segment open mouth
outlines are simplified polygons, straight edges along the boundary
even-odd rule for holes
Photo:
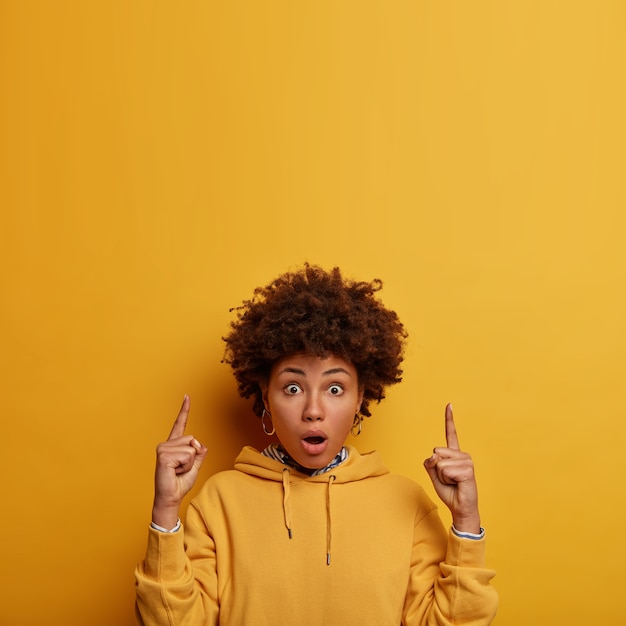
[[[312,434],[303,438],[302,441],[302,445],[306,453],[311,455],[315,455],[322,454],[325,450],[328,444],[328,440],[323,433],[321,434]]]
[[[303,440],[313,445],[322,444],[325,440],[325,438],[320,436],[310,436],[312,437],[307,437]]]

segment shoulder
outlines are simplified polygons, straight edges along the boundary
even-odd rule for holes
[[[360,454],[355,449],[350,449],[351,462],[347,463],[345,469],[336,472],[339,484],[353,485],[361,493],[377,506],[398,512],[418,520],[438,509],[422,486],[412,479],[404,475],[390,472],[383,462],[379,452]]]
[[[346,465],[346,470],[351,479],[375,479],[375,482],[385,486],[384,489],[389,489],[411,495],[418,499],[426,501],[430,500],[422,486],[414,480],[404,475],[391,472],[383,462],[382,457],[378,451],[374,451],[366,453],[359,453],[355,448],[348,446],[349,454],[350,452],[349,461]]]
[[[381,488],[385,490],[409,499],[428,508],[435,508],[435,505],[426,492],[423,487],[414,480],[404,475],[392,473],[377,477],[381,484]]]
[[[237,493],[248,486],[256,486],[267,483],[282,483],[282,464],[275,460],[265,456],[260,452],[250,447],[244,447],[235,460],[233,468],[220,471],[212,475],[203,483],[194,499],[202,501],[215,496],[222,497],[226,493]]]
[[[201,486],[192,500],[192,502],[204,501],[208,498],[212,498],[216,494],[225,489],[231,489],[233,485],[236,485],[239,477],[240,477],[240,472],[232,469],[220,471],[210,476]]]
[[[237,508],[237,503],[250,501],[250,494],[256,488],[250,484],[250,477],[236,470],[232,469],[218,472],[209,477],[202,485],[189,502],[186,516],[188,525],[190,519],[196,515],[200,516],[207,527],[210,521],[214,523],[228,515],[229,511]]]

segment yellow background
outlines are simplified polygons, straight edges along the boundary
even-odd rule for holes
[[[0,624],[133,624],[133,566],[142,556],[150,513],[154,446],[167,435],[184,393],[192,395],[191,431],[211,449],[203,476],[229,466],[242,443],[263,444],[259,428],[221,361],[230,308],[281,272],[308,260],[362,279],[383,278],[382,300],[397,310],[411,334],[404,379],[366,422],[358,447],[380,449],[390,468],[427,482],[421,462],[443,439],[443,407],[453,400],[461,444],[475,457],[495,582],[502,598],[497,626],[623,624],[624,446],[623,358],[625,341],[626,8],[620,1],[430,2],[286,2],[0,1],[0,240],[3,426],[1,439]]]

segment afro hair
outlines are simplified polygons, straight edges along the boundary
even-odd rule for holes
[[[364,395],[360,413],[365,416],[371,416],[368,406],[370,401],[380,402],[384,397],[384,388],[401,381],[404,344],[407,334],[396,313],[384,307],[375,294],[383,287],[379,279],[368,282],[348,280],[343,277],[339,268],[326,271],[319,267],[306,264],[300,271],[284,273],[264,287],[257,287],[252,298],[236,308],[237,319],[231,322],[230,332],[224,339],[226,346],[224,361],[232,367],[240,395],[245,398],[254,397],[254,413],[261,415],[263,408],[261,385],[267,383],[273,365],[281,358],[297,353],[306,353],[324,358],[331,355],[345,359],[355,366]]]

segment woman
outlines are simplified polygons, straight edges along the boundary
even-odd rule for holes
[[[447,533],[433,504],[414,481],[389,473],[376,452],[362,455],[345,440],[360,431],[371,401],[383,400],[385,387],[400,381],[403,348],[406,334],[395,312],[386,309],[375,295],[382,283],[345,280],[337,268],[329,272],[307,265],[301,271],[284,274],[243,303],[226,339],[226,362],[231,365],[242,397],[254,399],[253,407],[267,435],[278,437],[262,453],[246,446],[238,456],[234,469],[211,477],[189,506],[184,529],[178,518],[181,501],[193,485],[208,449],[185,431],[190,404],[186,396],[168,440],[158,446],[154,507],[146,557],[137,567],[137,613],[140,624],[305,625],[490,624],[497,607],[497,595],[489,583],[494,573],[484,567],[484,531],[480,525],[472,457],[460,450],[450,405],[445,416],[447,447],[437,448],[424,464],[439,497],[452,512],[453,526]]]

